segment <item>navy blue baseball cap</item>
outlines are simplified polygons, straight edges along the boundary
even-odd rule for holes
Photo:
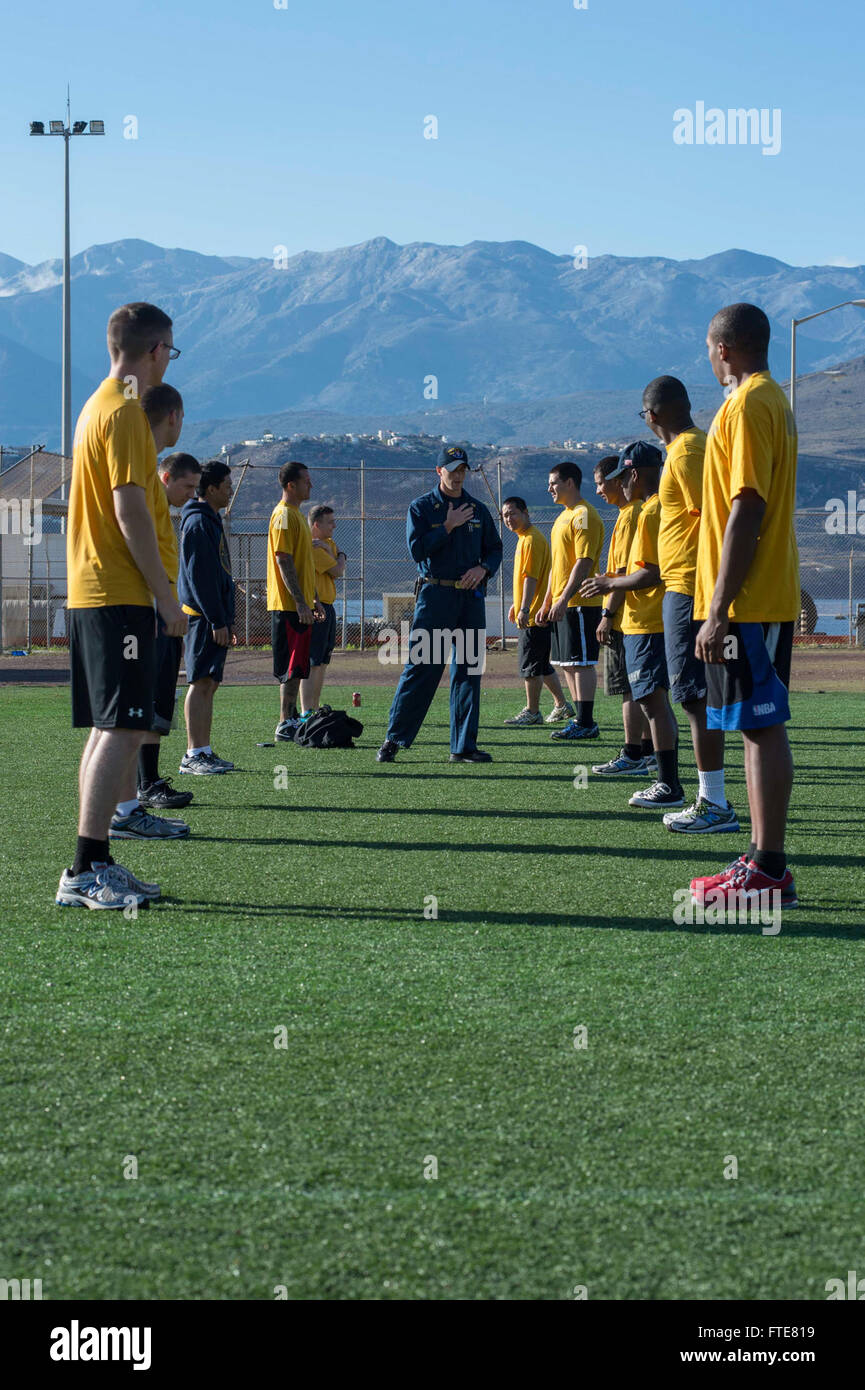
[[[464,464],[468,467],[468,458],[465,449],[459,446],[447,446],[442,451],[438,462],[438,466],[444,468],[448,471],[452,471]]]
[[[617,467],[610,473],[606,475],[606,481],[620,477],[631,469],[647,467],[656,469],[660,469],[663,465],[663,457],[659,449],[652,445],[642,441],[635,441],[626,447],[620,456]]]

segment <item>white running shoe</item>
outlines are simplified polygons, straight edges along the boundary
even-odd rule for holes
[[[698,798],[693,805],[681,812],[671,812],[664,815],[663,822],[667,829],[673,832],[697,834],[706,833],[738,832],[740,827],[735,811],[729,802],[723,807],[702,799]]]
[[[225,764],[213,754],[198,753],[194,755],[187,753],[183,755],[178,774],[207,775],[215,775],[224,774],[232,768],[233,764]]]
[[[506,726],[523,727],[541,725],[545,722],[539,711],[534,713],[526,706],[520,714],[506,719],[503,721]]]
[[[643,776],[646,772],[645,760],[641,757],[636,759],[630,758],[623,748],[618,756],[603,764],[592,766],[592,772],[597,775],[611,777],[636,776]]]
[[[576,717],[576,712],[571,703],[566,701],[562,704],[554,706],[553,710],[545,719],[545,723],[550,724],[561,723]]]
[[[684,805],[684,795],[681,791],[675,792],[664,782],[656,781],[648,788],[641,792],[635,793],[629,800],[629,804],[636,807],[653,810],[659,809],[664,810]]]
[[[130,889],[126,881],[113,871],[120,866],[112,865],[98,871],[88,870],[76,876],[68,869],[63,870],[55,899],[56,905],[81,907],[100,910],[123,910],[134,903],[138,906],[148,906],[148,899]]]

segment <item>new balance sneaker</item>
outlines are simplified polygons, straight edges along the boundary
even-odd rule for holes
[[[188,837],[190,831],[189,825],[178,819],[153,816],[139,806],[128,817],[120,817],[115,813],[110,823],[109,832],[109,839],[176,839]]]
[[[547,715],[544,722],[548,724],[553,724],[565,722],[567,720],[575,718],[576,712],[571,703],[566,701],[565,703],[555,705],[551,713]]]
[[[544,722],[543,717],[539,711],[534,713],[526,706],[520,714],[508,718],[503,721],[506,726],[525,727],[540,725]]]
[[[140,907],[148,907],[148,899],[132,890],[124,878],[116,872],[119,866],[111,865],[97,871],[90,870],[74,876],[70,868],[63,870],[55,899],[56,905],[79,907],[100,910],[122,910],[134,903]]]
[[[386,739],[380,747],[376,754],[376,761],[382,763],[388,763],[393,762],[400,747],[395,741]]]
[[[137,793],[139,801],[145,808],[158,810],[167,809],[179,809],[188,805],[193,799],[193,793],[175,791],[168,778],[161,778],[146,787],[139,787]]]
[[[683,811],[664,814],[663,822],[667,829],[673,832],[697,834],[706,833],[738,832],[740,828],[736,814],[729,801],[723,807],[698,797],[693,805]]]
[[[596,722],[589,726],[580,725],[574,717],[562,729],[554,731],[549,737],[553,740],[573,740],[594,739],[599,737],[599,728]]]
[[[226,765],[212,753],[208,754],[202,752],[191,755],[187,752],[183,757],[178,770],[180,774],[205,775],[221,775],[230,770],[233,765]]]
[[[746,861],[739,866],[737,870],[718,885],[704,896],[703,902],[709,901],[718,906],[734,912],[740,907],[750,904],[773,906],[777,903],[782,909],[796,907],[798,903],[794,880],[790,870],[786,869],[781,879],[771,877],[758,867],[754,861]],[[775,898],[777,892],[780,896]]]
[[[644,768],[647,773],[653,772],[657,774],[658,770],[657,757],[653,752],[652,754],[647,755],[642,759]]]
[[[677,791],[673,789],[665,782],[656,781],[651,786],[629,798],[629,804],[636,807],[653,810],[662,809],[668,809],[684,805],[684,795],[681,789]]]
[[[235,770],[235,765],[232,761],[221,758],[212,751],[211,752],[210,757],[212,757],[216,765],[226,772],[228,771]]]
[[[141,880],[134,875],[131,871],[124,866],[117,864],[110,865],[113,880],[123,884],[127,893],[133,893],[139,897],[151,901],[158,900],[161,896],[160,884]]]
[[[689,882],[692,901],[700,903],[705,901],[706,894],[712,893],[731,879],[744,871],[748,864],[749,858],[748,854],[744,853],[718,873],[693,879]]]
[[[276,727],[274,735],[275,742],[286,741],[293,741],[295,731],[300,725],[302,721],[300,717],[286,720],[281,720]]]
[[[623,748],[617,757],[603,764],[592,766],[592,772],[597,775],[611,777],[634,776],[643,776],[647,771],[645,760],[641,756],[634,760],[628,756]]]

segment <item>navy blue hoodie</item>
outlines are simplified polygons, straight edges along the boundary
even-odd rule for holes
[[[179,556],[178,597],[181,604],[204,617],[213,628],[232,627],[235,615],[235,585],[232,577],[230,556],[221,517],[207,502],[196,497],[185,504],[181,513]]]

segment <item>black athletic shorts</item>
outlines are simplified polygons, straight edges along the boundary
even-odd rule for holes
[[[222,681],[228,648],[218,646],[213,639],[211,626],[205,617],[189,615],[187,632],[184,641],[185,662],[187,678],[190,684],[203,678],[208,677],[218,682]]]
[[[620,629],[613,628],[610,633],[611,644],[606,648],[606,692],[610,695],[620,696],[625,700],[629,700],[633,697],[627,675],[627,668],[624,652],[624,638]]]
[[[183,639],[179,637],[170,637],[166,634],[164,621],[157,614],[156,663],[154,701],[154,714],[152,731],[161,734],[168,734],[173,726],[176,702],[176,691],[179,669],[183,648]]]
[[[310,672],[310,650],[313,624],[301,624],[296,611],[271,610],[271,633],[274,677],[282,684],[295,679],[307,679]]]
[[[115,605],[68,610],[70,651],[70,679],[73,727],[105,729],[122,728],[149,731],[153,723],[156,631],[154,608],[138,605]]]
[[[325,665],[330,663],[331,656],[336,644],[336,616],[334,604],[322,603],[326,616],[323,621],[313,623],[311,632],[309,658],[310,666]]]
[[[593,665],[597,662],[600,648],[596,633],[602,611],[600,606],[587,607],[576,606],[565,609],[565,615],[553,626],[551,662],[555,666],[568,666],[572,667]]]
[[[553,673],[550,657],[552,637],[552,630],[550,626],[532,626],[519,630],[518,642],[519,674],[525,679],[549,676]]]

